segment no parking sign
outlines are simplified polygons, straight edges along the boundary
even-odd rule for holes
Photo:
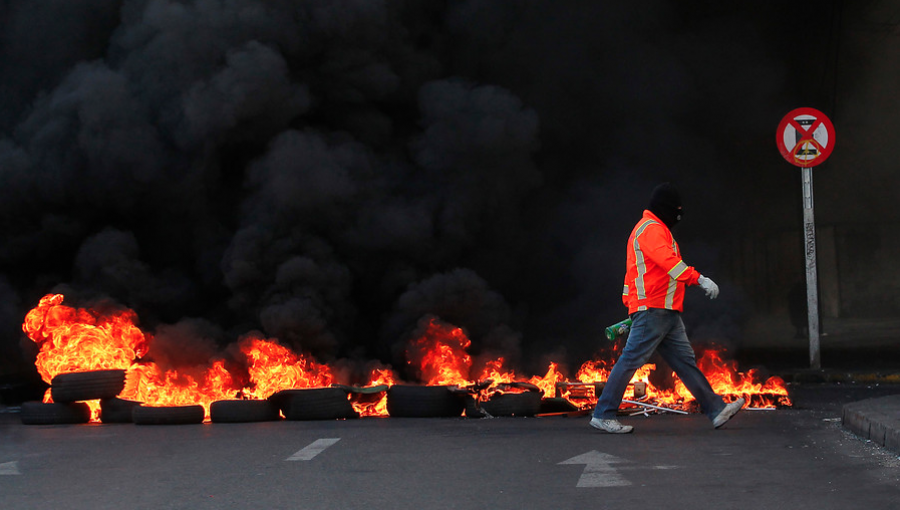
[[[776,142],[782,156],[791,164],[801,167],[813,167],[820,164],[828,158],[833,150],[835,143],[835,132],[833,124],[827,116],[816,109],[804,107],[796,109],[788,113],[781,121],[776,132]]]
[[[776,131],[776,143],[782,156],[790,163],[801,168],[803,199],[803,205],[807,293],[808,327],[810,346],[810,367],[817,369],[821,367],[819,337],[818,295],[815,230],[813,196],[812,168],[824,162],[832,153],[835,143],[835,129],[829,118],[817,109],[803,107],[789,112],[781,121]]]

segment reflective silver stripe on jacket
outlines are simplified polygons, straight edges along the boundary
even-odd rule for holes
[[[639,226],[635,234],[633,242],[633,249],[635,254],[635,258],[637,270],[637,276],[635,279],[635,284],[638,300],[642,300],[646,299],[646,291],[644,285],[644,276],[646,272],[646,268],[645,259],[641,250],[638,240],[639,237],[648,226],[656,222],[651,220],[647,220],[643,224]]]
[[[673,309],[674,302],[674,298],[677,287],[677,280],[670,278],[668,285],[665,301],[665,305],[664,305],[666,309]]]
[[[665,302],[665,308],[670,309],[674,308],[674,299],[677,287],[677,278],[687,270],[688,266],[681,260],[673,268],[668,271],[668,275],[670,276],[670,280],[668,284],[667,292]]]
[[[688,269],[688,266],[682,260],[671,269],[667,272],[671,278],[676,279]]]

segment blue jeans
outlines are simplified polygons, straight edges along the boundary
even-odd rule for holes
[[[723,399],[714,392],[707,378],[697,367],[694,352],[687,337],[680,313],[672,310],[650,308],[645,311],[636,312],[632,316],[633,323],[625,346],[619,358],[616,362],[605,385],[592,416],[601,419],[614,419],[628,384],[636,371],[648,361],[653,352],[657,351],[673,370],[700,405],[701,410],[711,421],[726,407]]]

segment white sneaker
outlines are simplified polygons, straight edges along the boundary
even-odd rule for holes
[[[745,402],[745,398],[740,398],[729,404],[714,418],[713,422],[714,428],[718,429],[722,426],[741,410]]]
[[[633,426],[625,425],[614,419],[600,419],[593,417],[590,422],[590,426],[596,429],[615,434],[623,434],[633,432]]]

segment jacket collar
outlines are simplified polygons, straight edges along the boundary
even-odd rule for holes
[[[670,238],[674,239],[671,229],[660,219],[654,214],[649,210],[644,210],[642,219],[649,220],[653,221],[659,224],[667,233]]]

